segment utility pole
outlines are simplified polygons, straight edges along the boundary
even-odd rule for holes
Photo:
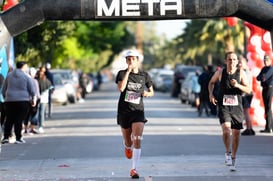
[[[139,21],[137,21],[136,24],[136,41],[137,49],[141,55],[142,53],[143,55],[143,30],[142,23]]]

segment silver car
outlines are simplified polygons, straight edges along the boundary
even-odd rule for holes
[[[67,94],[69,102],[72,103],[76,103],[77,101],[77,93],[79,86],[79,79],[77,74],[71,70],[69,69],[52,69],[51,72],[53,75],[53,79],[55,75],[59,75],[61,78],[67,90]]]
[[[194,72],[189,72],[186,77],[181,86],[180,97],[180,99],[182,103],[186,103],[190,104],[194,103],[194,100],[195,96],[193,92],[192,91],[192,78],[197,74]]]
[[[67,89],[65,85],[62,81],[61,76],[57,74],[55,74],[54,77],[54,90],[52,94],[52,102],[56,104],[66,105],[68,102],[68,94]]]

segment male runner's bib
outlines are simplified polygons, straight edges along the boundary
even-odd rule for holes
[[[238,106],[239,105],[238,100],[238,99],[237,95],[224,95],[223,98],[223,105],[228,106]]]

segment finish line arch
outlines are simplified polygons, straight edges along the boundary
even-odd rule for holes
[[[113,21],[130,20],[134,21],[141,20],[162,20],[185,19],[197,19],[223,17],[237,17],[270,32],[270,38],[273,43],[273,0],[190,0],[25,0],[15,6],[0,14],[0,48],[1,52],[6,51],[7,57],[11,43],[11,38],[24,32],[46,21],[57,20],[72,20],[95,21]]]
[[[25,0],[0,15],[0,50],[5,49],[8,56],[9,49],[11,42],[11,38],[24,32],[46,21],[55,20],[72,20],[97,21],[112,20],[110,21],[121,20],[160,20],[183,19],[194,19],[224,17],[236,17],[269,31],[271,35],[271,41],[272,43],[273,31],[273,0],[186,0]]]
[[[48,20],[88,20],[92,21],[115,20],[159,20],[182,19],[212,18],[234,16],[260,27],[271,32],[273,29],[273,6],[270,0],[187,0],[26,0],[1,14],[0,15],[0,25],[1,37],[8,32],[11,36],[15,36],[36,26]]]

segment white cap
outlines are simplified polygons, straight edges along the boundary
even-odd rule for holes
[[[125,58],[131,56],[135,57],[139,57],[140,56],[138,51],[136,50],[128,50],[125,55]]]
[[[33,67],[32,66],[29,70],[29,72],[31,76],[35,76],[37,72],[37,70]]]
[[[49,69],[51,69],[51,65],[48,61],[46,64],[46,68]]]

